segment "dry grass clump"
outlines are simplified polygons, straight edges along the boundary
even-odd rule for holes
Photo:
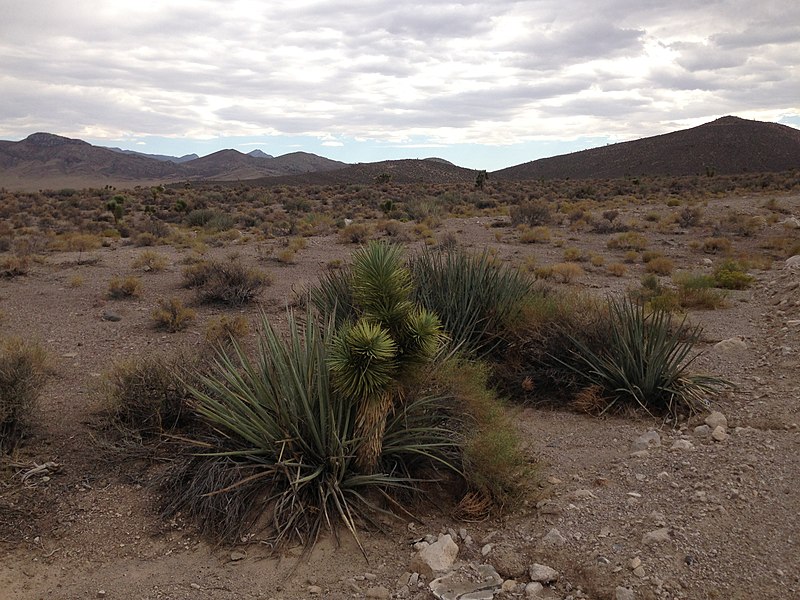
[[[731,251],[732,244],[729,239],[720,237],[705,238],[702,243],[702,251],[709,254],[728,253]]]
[[[530,227],[526,225],[522,227],[519,236],[519,241],[522,243],[546,243],[550,241],[552,237],[551,230],[545,226]]]
[[[607,247],[610,249],[617,249],[642,251],[647,248],[648,242],[647,238],[643,234],[636,232],[626,232],[613,237],[607,243]]]
[[[136,269],[140,269],[147,272],[159,272],[164,270],[167,265],[167,257],[157,252],[150,250],[145,250],[140,253],[132,263],[132,268]]]
[[[645,268],[646,272],[664,276],[672,273],[674,269],[674,264],[672,260],[663,256],[658,256],[646,262]]]
[[[206,326],[205,337],[207,343],[212,346],[224,345],[243,337],[249,332],[249,325],[247,320],[244,316],[238,315],[231,317],[223,315],[210,321]]]
[[[607,265],[606,270],[609,274],[618,277],[623,277],[628,269],[625,264],[618,262]]]
[[[364,244],[372,237],[372,230],[367,224],[361,223],[352,223],[342,228],[339,232],[339,239],[341,243],[350,244]]]
[[[34,410],[44,383],[46,372],[44,351],[38,345],[15,338],[0,340],[0,453],[12,451],[30,431]]]
[[[102,388],[112,422],[145,437],[172,431],[185,425],[195,418],[188,406],[191,398],[190,386],[197,385],[196,361],[183,354],[169,355],[143,355],[115,363],[110,371],[105,374]]]
[[[11,256],[0,258],[0,278],[12,278],[25,275],[29,272],[29,265],[30,261],[27,257]]]
[[[175,297],[168,299],[162,299],[158,301],[158,306],[152,313],[152,317],[156,328],[164,330],[173,333],[186,329],[196,317],[196,312],[189,308],[185,307],[182,301]]]
[[[551,222],[552,217],[550,204],[544,200],[536,200],[527,202],[511,207],[509,211],[512,226],[523,224],[527,225],[531,227],[545,225]]]
[[[122,299],[139,297],[141,294],[141,280],[137,277],[133,276],[129,276],[124,278],[115,277],[109,282],[108,291],[108,297],[112,299]]]
[[[567,284],[572,282],[585,274],[584,270],[581,266],[574,263],[567,262],[565,263],[557,263],[552,266],[551,277],[555,280]]]
[[[233,260],[221,261],[209,260],[198,262],[185,268],[183,272],[184,286],[195,290],[199,301],[206,303],[220,303],[230,305],[238,305],[245,304],[254,300],[265,286],[271,284],[271,278],[264,272],[247,267]]]

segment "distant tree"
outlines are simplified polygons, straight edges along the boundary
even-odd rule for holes
[[[106,204],[106,209],[110,211],[114,219],[115,224],[118,224],[122,218],[124,214],[124,197],[120,195],[115,195]]]

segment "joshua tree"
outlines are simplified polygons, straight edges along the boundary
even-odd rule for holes
[[[486,181],[488,180],[488,174],[486,170],[480,170],[477,174],[475,181],[475,188],[480,190],[484,189]]]
[[[401,247],[392,244],[373,242],[354,253],[351,280],[353,302],[358,315],[356,321],[342,326],[333,340],[328,365],[337,391],[357,403],[356,430],[361,441],[355,461],[363,473],[375,472],[380,455],[387,417],[395,403],[403,401],[406,386],[416,369],[434,356],[444,339],[438,316],[415,305],[411,300],[413,282],[410,271],[404,264]]]

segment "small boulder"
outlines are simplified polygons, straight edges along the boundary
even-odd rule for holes
[[[726,431],[722,426],[716,426],[712,431],[711,436],[714,440],[718,442],[722,442],[726,440],[729,436]]]
[[[542,564],[535,563],[529,567],[529,576],[532,581],[544,584],[553,582],[557,580],[559,576],[558,572],[550,567]]]
[[[526,585],[525,590],[525,594],[527,598],[540,598],[542,593],[544,588],[542,584],[538,582],[531,582]]]
[[[645,533],[642,537],[642,544],[646,546],[654,545],[670,541],[669,530],[668,528],[664,527]]]
[[[714,411],[705,418],[705,423],[712,431],[718,427],[722,427],[723,429],[727,429],[727,419],[724,414],[718,411]]]
[[[547,545],[554,546],[563,546],[566,542],[566,538],[562,535],[558,529],[553,528],[542,538],[542,542]]]
[[[684,439],[679,439],[674,441],[669,450],[676,451],[686,451],[693,450],[694,446],[691,441]]]
[[[657,431],[651,430],[643,434],[634,440],[631,449],[635,452],[646,450],[650,448],[661,446],[661,438]]]
[[[710,437],[711,433],[711,429],[709,425],[704,424],[694,428],[694,433],[697,437],[702,438],[706,438]]]
[[[745,341],[738,337],[732,337],[719,342],[714,345],[714,349],[719,352],[727,353],[739,351],[748,349]]]
[[[439,540],[433,543],[419,551],[413,558],[409,568],[410,571],[419,573],[431,579],[436,575],[440,575],[447,572],[452,566],[455,560],[459,550],[458,545],[454,542],[449,534],[439,536]]]
[[[800,270],[800,255],[794,255],[786,260],[784,267],[789,270]]]

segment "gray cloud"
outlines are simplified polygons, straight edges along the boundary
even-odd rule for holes
[[[39,129],[75,136],[91,130],[98,135],[224,136],[258,133],[332,135],[394,140],[402,136],[451,143],[487,140],[487,130],[504,143],[522,142],[538,135],[624,135],[648,124],[667,124],[726,113],[770,115],[799,114],[796,57],[800,55],[800,8],[777,0],[755,3],[738,0],[661,2],[654,0],[595,0],[518,2],[513,0],[448,2],[331,1],[250,3],[245,0],[153,3],[34,0],[0,0],[0,133],[0,138],[20,137]]]

